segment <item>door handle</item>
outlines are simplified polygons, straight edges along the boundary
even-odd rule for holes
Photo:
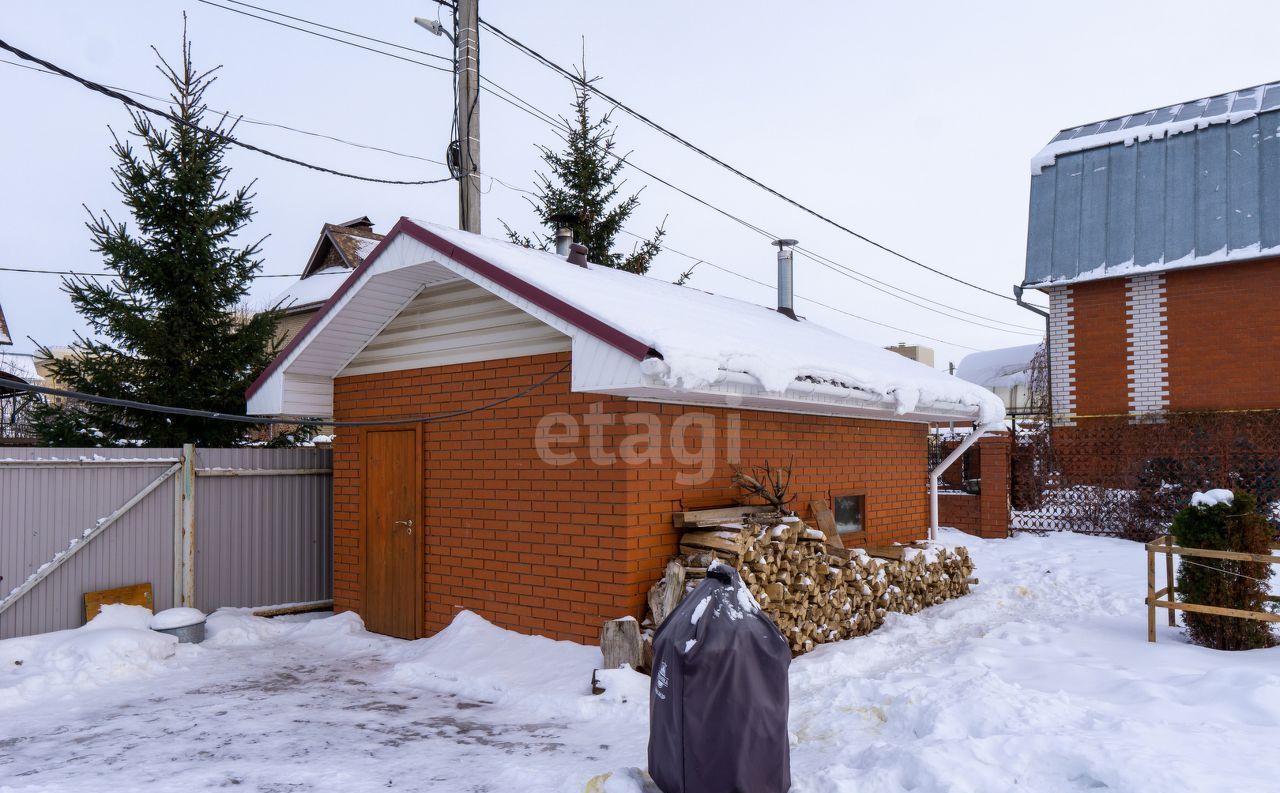
[[[407,520],[398,520],[393,523],[398,526],[402,525],[406,527],[406,532],[411,535],[413,531],[414,522],[411,518]]]

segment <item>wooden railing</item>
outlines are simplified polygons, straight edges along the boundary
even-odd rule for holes
[[[1168,609],[1168,626],[1176,626],[1176,610],[1280,623],[1280,614],[1270,612],[1239,609],[1175,601],[1174,556],[1193,557],[1272,564],[1280,564],[1280,556],[1195,548],[1187,548],[1175,545],[1172,536],[1166,534],[1146,544],[1147,560],[1148,642],[1156,642],[1156,608]],[[1166,586],[1157,590],[1156,557],[1158,553],[1165,554]],[[1280,597],[1266,597],[1269,602],[1280,602]],[[1273,550],[1280,550],[1280,546],[1272,546]],[[1229,571],[1222,571],[1226,574],[1234,574]]]

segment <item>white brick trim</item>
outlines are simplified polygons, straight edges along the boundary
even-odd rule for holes
[[[1130,411],[1141,414],[1161,412],[1168,408],[1166,287],[1164,274],[1150,274],[1128,278],[1126,284],[1127,361]]]
[[[1075,395],[1074,326],[1073,298],[1069,286],[1047,290],[1050,303],[1049,340],[1052,413],[1056,415],[1071,414],[1075,412],[1076,406]],[[1056,423],[1067,426],[1075,424],[1073,420],[1064,420]]]

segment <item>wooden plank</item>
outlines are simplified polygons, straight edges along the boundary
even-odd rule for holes
[[[1167,609],[1189,611],[1208,614],[1271,622],[1280,622],[1280,615],[1268,612],[1257,612],[1245,610],[1181,602],[1172,602],[1164,600],[1153,600],[1153,606]]]
[[[253,616],[268,618],[287,615],[308,613],[333,609],[333,599],[327,599],[272,608],[268,608],[254,611]]]
[[[731,522],[749,514],[759,514],[771,511],[771,508],[758,506],[739,506],[727,508],[690,511],[673,513],[673,525],[677,528],[689,528]]]
[[[1157,593],[1157,598],[1166,593],[1170,601],[1176,600],[1175,593],[1175,584],[1174,555],[1171,553],[1166,555],[1165,559],[1166,563],[1166,586],[1163,593]],[[1176,613],[1172,610],[1168,610],[1168,625],[1171,627],[1176,627]]]
[[[809,503],[818,527],[825,535],[829,544],[843,547],[843,542],[838,532],[833,511],[829,508],[825,499],[814,499]]]
[[[153,586],[149,583],[140,583],[122,587],[85,593],[83,597],[84,619],[86,623],[93,619],[100,611],[103,605],[121,604],[139,606],[154,610]]]
[[[1255,554],[1240,552],[1190,548],[1173,545],[1168,547],[1168,552],[1182,556],[1187,556],[1238,561],[1245,561],[1270,564],[1280,564],[1280,556]]]

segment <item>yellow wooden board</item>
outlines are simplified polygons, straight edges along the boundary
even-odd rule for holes
[[[86,623],[94,618],[99,612],[103,605],[116,604],[121,604],[143,606],[154,611],[153,592],[151,583],[140,583],[133,585],[111,589],[85,593],[84,598],[84,618]]]

